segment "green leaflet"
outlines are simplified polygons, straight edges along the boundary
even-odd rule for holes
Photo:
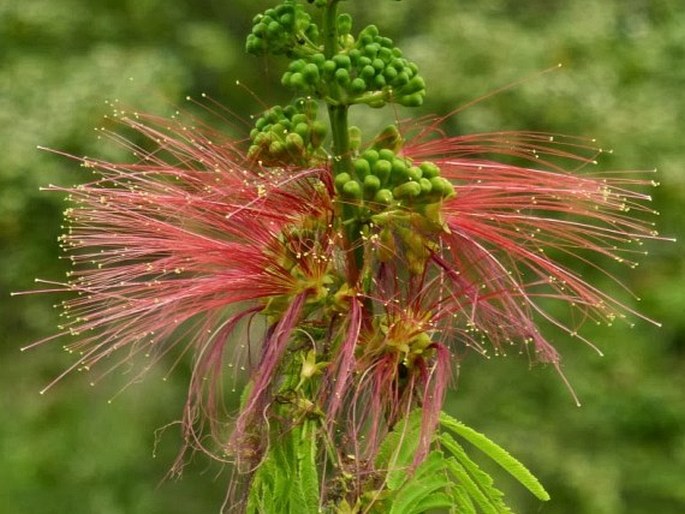
[[[425,498],[417,504],[415,512],[424,514],[427,511],[437,509],[445,510],[454,506],[454,501],[452,497],[446,493],[441,491],[437,491]],[[461,514],[463,511],[457,511]]]
[[[440,413],[440,424],[468,441],[487,455],[515,478],[525,487],[540,500],[544,501],[548,501],[550,497],[538,480],[532,474],[527,468],[502,448],[482,434],[470,428],[443,412]]]
[[[317,514],[319,510],[319,487],[316,460],[317,453],[314,421],[306,421],[301,425],[297,425],[281,436],[272,438],[272,443],[263,462],[259,466],[252,479],[246,512],[250,514],[269,514],[273,513],[302,514]]]
[[[425,461],[418,467],[414,475],[402,485],[393,498],[390,514],[421,514],[426,510],[420,505],[424,502],[427,501],[435,494],[445,489],[449,486],[450,482],[445,471],[445,461],[443,453],[438,451],[432,451]]]
[[[392,491],[400,487],[407,477],[407,471],[413,460],[419,442],[422,412],[419,408],[410,413],[406,419],[398,423],[391,432],[387,434],[380,446],[375,463],[377,468],[388,470],[386,481],[387,488]]]
[[[454,459],[468,475],[478,487],[480,491],[484,494],[489,504],[496,508],[496,512],[510,512],[510,510],[503,501],[503,494],[499,490],[495,488],[491,476],[481,470],[477,464],[469,458],[464,449],[451,437],[449,433],[443,433],[439,435],[440,445],[451,453]]]
[[[476,508],[463,485],[453,485],[451,492],[454,503],[450,510],[450,514],[478,514]]]
[[[319,512],[319,481],[317,467],[316,424],[312,421],[305,421],[301,431],[299,443],[297,447],[298,471],[298,478],[297,482],[302,494],[303,503],[301,505],[303,509],[299,512],[315,514]]]
[[[505,511],[498,509],[489,499],[479,487],[465,469],[456,459],[450,457],[447,462],[450,472],[460,483],[470,498],[471,498],[484,514],[500,514]]]

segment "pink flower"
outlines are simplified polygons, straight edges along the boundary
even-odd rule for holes
[[[85,158],[78,160],[97,175],[92,182],[71,188],[49,187],[68,194],[74,205],[66,210],[70,228],[61,241],[75,267],[68,282],[43,291],[76,293],[63,304],[66,318],[61,335],[77,336],[67,347],[79,355],[72,368],[87,368],[121,355],[113,367],[138,355],[145,363],[143,371],[179,344],[194,357],[184,418],[186,445],[254,467],[264,453],[268,429],[266,420],[282,401],[296,406],[304,416],[317,415],[338,447],[340,463],[351,453],[358,457],[349,466],[360,478],[373,471],[374,456],[385,433],[417,405],[424,408],[422,439],[416,462],[425,456],[449,380],[452,355],[470,347],[486,354],[488,344],[503,352],[509,344],[531,346],[535,357],[560,369],[559,356],[538,327],[541,320],[576,336],[585,322],[609,322],[636,312],[585,281],[573,263],[602,270],[601,258],[631,264],[641,240],[658,237],[652,225],[628,213],[649,214],[648,196],[635,191],[649,182],[623,174],[592,175],[585,172],[598,152],[589,141],[529,132],[481,134],[455,137],[440,135],[436,122],[429,122],[402,148],[402,156],[417,162],[431,160],[453,185],[457,195],[412,210],[399,205],[384,212],[371,205],[356,248],[350,248],[340,221],[340,199],[336,195],[329,161],[311,168],[265,167],[246,158],[241,143],[167,119],[138,115],[120,120],[149,140],[138,145],[111,133],[137,156],[134,164],[116,164]],[[226,374],[241,366],[248,368],[252,382],[237,418],[233,421],[222,397]],[[567,305],[570,321],[555,318],[546,307],[551,300]],[[352,251],[365,253],[365,268],[348,274]],[[290,385],[283,377],[296,373],[301,378]],[[359,283],[347,283],[347,277],[359,275]],[[564,162],[576,168],[571,172],[563,171]],[[498,163],[493,155],[515,164]]]

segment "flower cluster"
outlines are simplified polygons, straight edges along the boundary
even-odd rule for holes
[[[563,260],[598,267],[596,256],[627,263],[643,239],[657,237],[652,225],[628,213],[649,213],[648,196],[636,191],[649,182],[621,175],[593,176],[585,171],[601,152],[588,140],[527,132],[444,136],[439,118],[390,126],[364,145],[358,129],[347,125],[347,108],[354,103],[419,105],[425,89],[417,70],[371,25],[353,39],[349,16],[336,14],[337,0],[316,3],[338,25],[319,30],[299,2],[288,0],[256,18],[247,50],[296,56],[283,80],[289,87],[315,95],[268,109],[258,118],[247,145],[176,119],[116,112],[117,119],[151,144],[136,144],[111,132],[113,139],[129,147],[136,159],[133,163],[111,163],[89,158],[79,160],[97,176],[91,182],[71,188],[50,188],[67,193],[73,205],[66,210],[70,228],[61,240],[75,268],[67,282],[50,290],[76,293],[64,303],[63,335],[77,338],[66,347],[79,355],[74,366],[87,369],[113,355],[159,359],[178,344],[193,355],[193,370],[183,417],[186,445],[235,463],[253,482],[256,503],[271,496],[270,463],[281,458],[273,446],[289,433],[311,438],[306,455],[322,469],[317,505],[373,505],[388,479],[381,448],[389,433],[418,408],[422,425],[413,464],[418,467],[429,454],[454,355],[468,348],[481,353],[505,352],[512,346],[560,369],[559,356],[539,327],[544,321],[576,336],[585,321],[612,323],[632,310],[588,282]],[[227,369],[245,369],[248,380],[236,419],[224,398]],[[320,103],[326,103],[331,123],[331,151],[325,147],[326,128],[317,118]],[[567,307],[571,324],[552,314],[550,301]]]

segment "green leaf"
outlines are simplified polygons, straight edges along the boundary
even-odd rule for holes
[[[301,491],[303,502],[296,512],[310,513],[315,514],[319,512],[319,483],[316,459],[317,453],[315,426],[314,421],[306,421],[301,431],[301,435],[297,449],[298,467],[298,471],[297,484]]]
[[[319,510],[319,482],[316,461],[317,450],[315,432],[315,422],[307,421],[302,425],[297,425],[291,428],[283,435],[274,430],[272,434],[272,442],[263,461],[254,474],[250,487],[246,512],[250,514],[270,514],[276,512],[299,514],[317,514]]]
[[[476,508],[466,490],[464,486],[460,485],[455,485],[451,488],[452,498],[454,504],[450,512],[454,514],[478,514]]]
[[[440,424],[468,441],[487,455],[515,478],[534,495],[542,501],[548,501],[550,497],[538,480],[525,466],[512,456],[505,450],[482,434],[470,428],[443,412],[440,413]]]
[[[420,514],[431,508],[442,507],[448,507],[452,505],[451,498],[444,492],[450,485],[447,470],[447,463],[443,453],[439,451],[432,451],[415,472],[402,486],[391,499],[391,514]]]
[[[407,478],[407,470],[412,462],[419,443],[422,413],[420,409],[416,409],[409,414],[407,418],[396,424],[393,430],[387,434],[380,446],[375,463],[377,468],[388,470],[386,481],[387,488],[392,491],[398,489]]]
[[[442,433],[439,437],[439,441],[442,447],[450,452],[454,457],[464,468],[483,493],[487,498],[489,502],[497,508],[499,512],[510,512],[510,510],[503,501],[503,493],[494,487],[493,481],[491,476],[480,469],[478,465],[472,460],[468,456],[462,446],[457,443],[448,433]]]
[[[448,509],[454,506],[453,498],[445,492],[437,491],[432,494],[417,504],[415,512],[422,514],[431,509]]]
[[[447,459],[447,461],[450,472],[460,483],[468,495],[485,514],[501,514],[502,512],[483,492],[461,464],[454,458]]]

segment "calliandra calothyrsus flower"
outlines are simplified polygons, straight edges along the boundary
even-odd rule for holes
[[[589,140],[529,132],[501,132],[447,137],[438,130],[441,120],[423,119],[419,125],[399,124],[408,139],[398,155],[415,162],[431,160],[456,193],[428,206],[419,215],[401,206],[373,214],[357,248],[346,247],[330,159],[308,167],[266,165],[247,157],[243,143],[178,121],[138,114],[118,120],[148,140],[138,145],[112,131],[108,135],[131,150],[136,158],[133,163],[113,163],[85,157],[77,160],[96,175],[91,182],[68,188],[50,186],[50,190],[66,193],[73,204],[65,211],[70,229],[60,240],[74,266],[67,283],[50,282],[41,292],[68,292],[74,295],[62,303],[65,319],[60,333],[34,345],[62,336],[74,339],[64,347],[78,355],[73,366],[64,372],[106,363],[109,370],[137,356],[144,362],[143,371],[180,344],[192,356],[193,368],[183,420],[186,443],[223,459],[255,462],[264,452],[265,413],[278,398],[277,370],[284,366],[301,366],[301,381],[317,374],[322,377],[313,402],[303,402],[302,411],[320,412],[344,453],[357,455],[356,468],[369,466],[383,436],[394,423],[419,404],[424,410],[421,459],[441,408],[454,356],[469,347],[486,355],[489,345],[502,352],[510,345],[529,349],[534,358],[560,368],[559,356],[539,327],[541,320],[577,337],[585,322],[609,322],[635,311],[584,280],[574,263],[601,270],[605,258],[631,264],[642,240],[658,237],[652,224],[640,219],[650,197],[638,191],[652,183],[627,173],[588,174],[599,152]],[[236,419],[222,396],[232,369],[243,367],[252,380]],[[358,274],[371,287],[357,288],[347,282],[352,251],[364,252],[366,265]],[[293,364],[288,358],[292,346],[307,344],[326,357]],[[570,322],[553,317],[546,305],[552,300],[568,306]]]

